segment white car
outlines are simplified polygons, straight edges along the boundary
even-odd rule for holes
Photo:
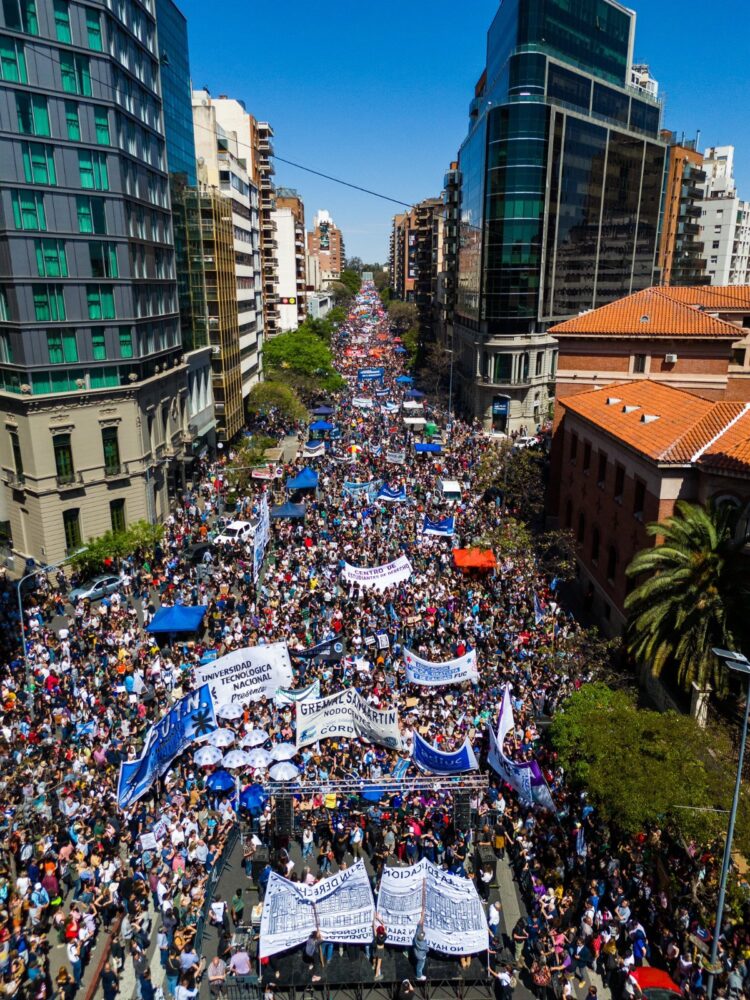
[[[235,520],[226,525],[218,536],[214,540],[214,544],[233,544],[246,542],[252,539],[255,531],[254,527],[250,522]]]

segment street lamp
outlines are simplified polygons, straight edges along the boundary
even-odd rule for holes
[[[40,571],[48,574],[64,565],[73,558],[87,550],[84,546],[56,564],[46,564],[20,578],[17,584],[17,591],[18,607],[25,673],[25,679],[27,690],[27,706],[32,722],[34,718],[34,701],[30,683],[31,675],[31,670],[26,647],[25,629],[22,592],[23,585],[26,580],[36,576]]]
[[[721,931],[733,837],[739,799],[744,758],[750,714],[750,662],[743,654],[733,651],[716,648],[711,651],[730,669],[746,677],[748,684],[745,709],[734,792],[729,818],[719,887],[719,891],[714,932],[712,941],[708,973],[707,994],[710,1000],[713,992],[714,978],[717,959],[719,938]]]

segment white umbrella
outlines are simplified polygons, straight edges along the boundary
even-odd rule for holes
[[[297,755],[298,751],[296,747],[289,743],[282,743],[272,746],[270,752],[272,757],[277,761],[288,761]]]
[[[216,714],[218,717],[229,720],[235,720],[242,717],[243,711],[242,706],[235,702],[223,704],[217,709]]]
[[[207,738],[207,743],[215,747],[222,748],[226,748],[232,745],[235,741],[235,735],[230,729],[215,729]]]
[[[249,767],[248,754],[241,750],[234,749],[228,752],[223,758],[222,764],[224,768],[231,769]]]
[[[194,762],[199,766],[208,766],[217,764],[222,758],[222,754],[219,749],[211,745],[207,745],[200,748],[194,755]]]
[[[253,750],[246,754],[248,765],[254,768],[266,768],[272,763],[273,758],[269,752],[259,748]]]
[[[290,781],[297,777],[299,771],[296,766],[288,762],[279,762],[269,769],[269,776],[276,781]]]
[[[257,729],[252,729],[240,740],[240,745],[243,749],[249,747],[259,747],[269,739],[268,735],[264,731]]]

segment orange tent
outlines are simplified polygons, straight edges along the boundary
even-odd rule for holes
[[[456,567],[466,570],[475,569],[488,571],[496,567],[496,560],[492,550],[472,549],[453,549],[453,556]]]

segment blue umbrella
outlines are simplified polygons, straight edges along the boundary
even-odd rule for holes
[[[408,353],[406,349],[399,345],[395,347],[394,352],[400,354],[404,354]]]
[[[221,769],[210,775],[206,783],[207,787],[210,791],[223,792],[233,790],[235,786],[235,779],[225,770]]]
[[[396,383],[401,384],[406,384],[411,385],[414,379],[408,376],[402,375],[396,378]]]
[[[266,794],[261,786],[253,784],[243,789],[240,795],[240,803],[241,807],[249,810],[260,809],[264,806],[268,799],[268,795]]]
[[[312,431],[329,431],[333,429],[334,425],[326,421],[320,420],[311,424],[309,428]]]

